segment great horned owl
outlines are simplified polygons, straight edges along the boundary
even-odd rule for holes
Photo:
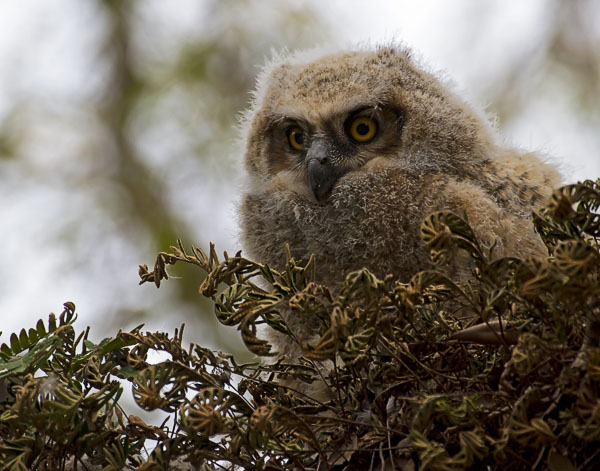
[[[243,243],[249,256],[280,269],[285,260],[284,247],[287,242],[295,259],[305,259],[315,253],[319,280],[335,289],[348,272],[366,267],[380,277],[391,274],[404,283],[419,271],[432,266],[420,236],[420,224],[432,211],[451,210],[466,215],[478,238],[489,247],[495,244],[494,256],[545,254],[545,250],[533,227],[529,214],[534,206],[549,195],[552,188],[559,183],[559,173],[534,154],[501,145],[488,121],[428,72],[419,67],[405,48],[392,45],[317,56],[310,53],[295,53],[269,64],[259,79],[253,106],[248,114],[245,161],[249,182],[240,209]]]

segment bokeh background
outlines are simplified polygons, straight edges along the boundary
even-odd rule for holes
[[[201,275],[180,265],[170,269],[173,277],[158,290],[152,285],[138,286],[137,265],[153,264],[156,254],[178,240],[205,248],[213,240],[219,252],[239,250],[235,205],[239,197],[243,174],[236,125],[239,114],[246,108],[259,66],[275,51],[332,43],[340,45],[398,39],[413,48],[428,66],[453,81],[458,92],[490,113],[506,142],[543,153],[559,165],[567,182],[600,176],[600,2],[591,0],[464,0],[444,1],[261,0],[3,0],[0,4],[0,314],[1,342],[20,327],[29,327],[52,311],[59,313],[65,300],[77,303],[80,329],[92,325],[92,341],[145,322],[147,329],[169,331],[186,322],[186,339],[248,357],[234,330],[216,325],[209,306],[197,293]]]

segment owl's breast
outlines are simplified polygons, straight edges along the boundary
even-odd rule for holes
[[[281,269],[285,261],[284,248],[288,243],[293,257],[306,261],[312,253],[316,255],[318,276],[322,282],[334,286],[342,282],[346,274],[351,271],[367,268],[379,276],[393,274],[402,281],[407,281],[415,272],[429,267],[429,258],[420,238],[420,226],[423,216],[436,206],[436,200],[430,191],[424,192],[423,188],[432,188],[420,177],[388,169],[377,173],[367,173],[355,172],[339,180],[326,204],[318,204],[297,193],[280,188],[275,191],[258,194],[246,194],[240,211],[243,241],[248,254],[259,261]]]

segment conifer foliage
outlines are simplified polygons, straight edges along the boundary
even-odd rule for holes
[[[75,306],[67,302],[61,315],[12,336],[0,348],[0,471],[59,469],[149,470],[186,469],[343,470],[361,469],[436,470],[496,469],[511,470],[593,470],[600,458],[600,186],[600,179],[557,189],[549,205],[534,214],[534,223],[550,254],[544,259],[495,258],[481,247],[464,217],[446,212],[433,213],[422,224],[422,236],[438,269],[418,273],[405,285],[389,277],[381,280],[365,270],[348,274],[339,293],[317,283],[318,267],[313,259],[303,264],[289,256],[282,272],[247,259],[240,255],[219,257],[213,245],[207,253],[195,246],[187,253],[181,245],[158,255],[153,270],[140,266],[141,281],[159,284],[168,278],[167,266],[187,262],[206,274],[199,292],[214,301],[214,312],[221,323],[237,328],[247,348],[258,357],[255,362],[240,364],[232,356],[183,341],[183,326],[173,334],[144,332],[140,327],[93,344],[88,338],[89,329],[77,332]],[[159,428],[123,411],[118,400],[129,385],[137,406],[145,410],[162,409],[171,419]],[[285,334],[303,349],[299,361],[278,356],[261,333],[269,327]],[[310,342],[295,337],[281,315],[282,307],[319,325],[319,338]],[[459,253],[473,259],[472,278],[463,283],[449,275],[444,265]],[[304,394],[303,383],[325,392],[320,399]],[[169,358],[152,364],[148,353],[160,351]]]

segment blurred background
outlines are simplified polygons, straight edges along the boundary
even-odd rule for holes
[[[457,91],[493,116],[504,139],[514,145],[540,152],[561,166],[565,182],[600,177],[600,1],[584,0],[407,1],[282,0],[126,0],[3,0],[0,4],[0,326],[4,342],[15,329],[28,328],[52,311],[60,313],[64,301],[73,301],[79,309],[79,331],[91,324],[93,341],[145,322],[147,329],[168,331],[186,322],[186,339],[248,358],[235,330],[216,325],[209,305],[197,293],[201,274],[179,265],[170,269],[173,277],[158,290],[151,284],[138,286],[138,264],[153,264],[157,252],[166,250],[178,240],[207,249],[210,240],[216,243],[218,252],[239,250],[235,206],[241,190],[242,162],[235,126],[240,113],[246,108],[257,72],[273,50],[303,48],[328,43],[343,45],[397,39],[412,47],[430,68],[453,80]]]

